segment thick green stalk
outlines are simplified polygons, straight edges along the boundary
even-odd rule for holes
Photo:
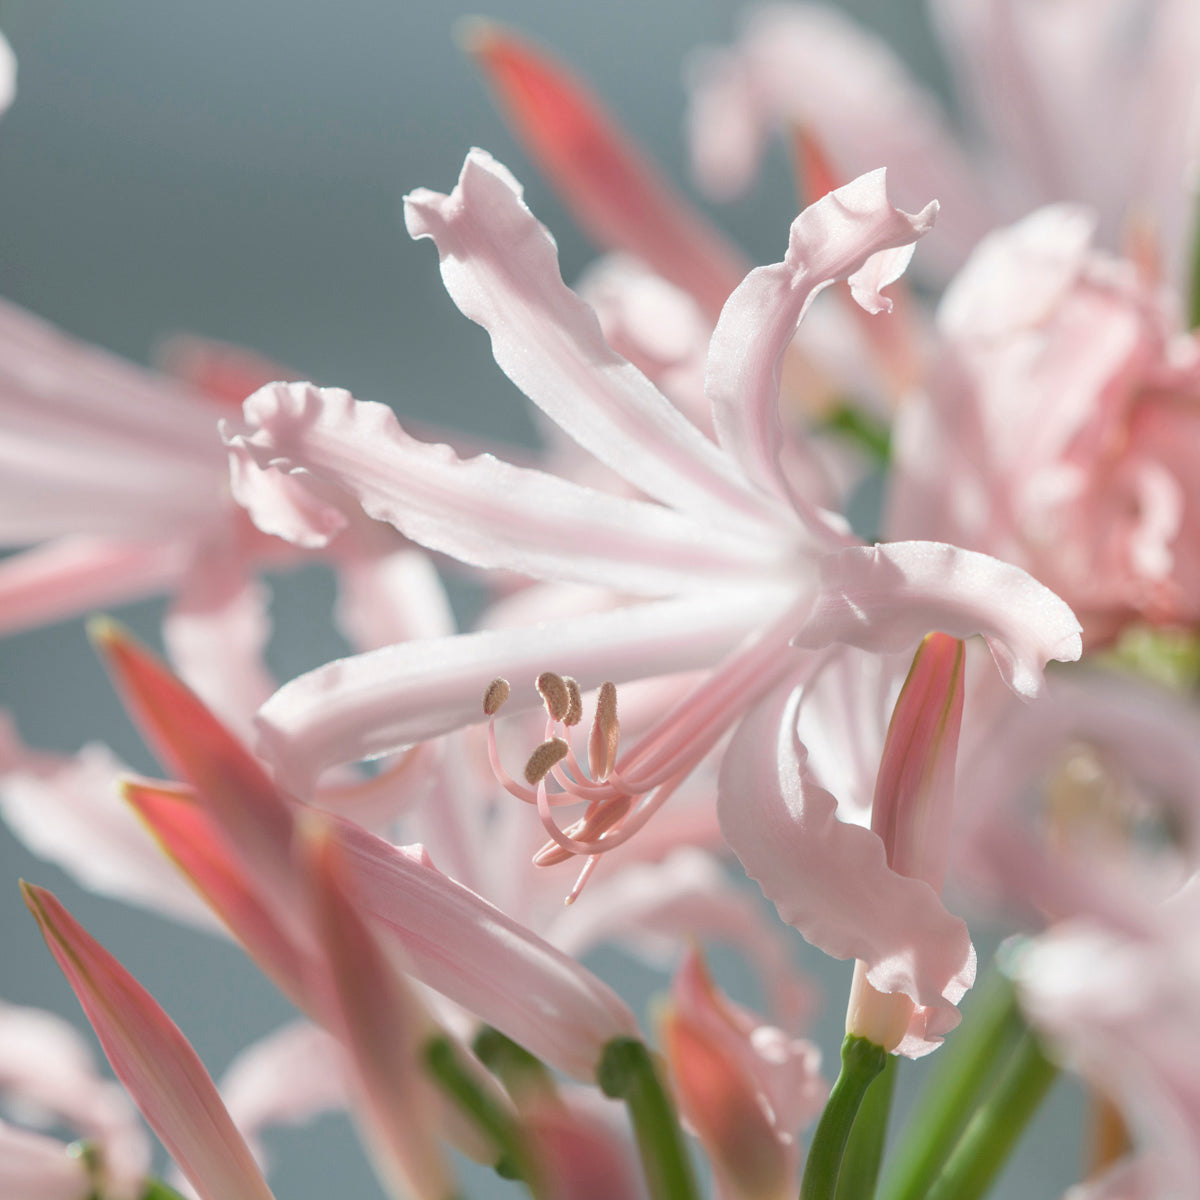
[[[697,1200],[698,1191],[677,1114],[660,1078],[649,1050],[642,1042],[631,1038],[616,1038],[605,1046],[597,1072],[597,1082],[608,1097],[622,1100],[627,1104],[636,1137],[651,1200]]]
[[[1057,1075],[1057,1067],[1046,1058],[1033,1032],[1026,1032],[1020,1040],[993,1092],[974,1114],[927,1195],[927,1200],[976,1200],[983,1196],[1000,1169]]]
[[[800,1191],[800,1200],[835,1200],[845,1152],[854,1123],[870,1085],[884,1069],[888,1055],[882,1047],[861,1037],[847,1034],[841,1049],[841,1070],[817,1126],[809,1150]]]
[[[977,990],[973,1002],[966,1010],[963,1021],[937,1053],[937,1069],[922,1092],[922,1100],[896,1146],[884,1181],[883,1200],[922,1200],[976,1108],[992,1086],[1025,1029],[1011,982],[998,971]]]
[[[836,1200],[869,1200],[873,1196],[884,1150],[898,1063],[896,1056],[889,1054],[882,1071],[869,1086],[851,1130],[837,1184]]]

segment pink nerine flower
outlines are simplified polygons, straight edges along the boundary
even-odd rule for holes
[[[816,507],[780,461],[779,363],[813,295],[839,278],[871,312],[888,307],[879,289],[898,276],[934,208],[912,217],[890,206],[882,172],[872,173],[823,198],[796,218],[784,261],[751,272],[726,304],[711,342],[707,385],[717,440],[708,438],[603,340],[593,313],[561,282],[552,241],[522,202],[519,186],[502,166],[475,150],[453,194],[414,193],[407,208],[411,232],[437,242],[448,289],[463,311],[490,330],[497,361],[548,415],[646,499],[615,496],[483,455],[467,461],[408,436],[385,408],[307,385],[272,386],[247,401],[244,424],[225,426],[236,476],[286,473],[321,496],[345,492],[417,541],[475,564],[610,589],[609,608],[571,619],[394,647],[332,664],[286,685],[260,712],[262,746],[288,786],[305,795],[326,766],[388,752],[479,719],[479,698],[495,676],[533,677],[549,666],[570,671],[580,687],[702,668],[712,674],[630,750],[613,745],[615,760],[575,795],[637,811],[688,773],[757,697],[807,670],[811,656],[788,650],[842,641],[874,649],[909,648],[931,628],[962,636],[983,631],[1006,680],[1021,694],[1036,693],[1045,661],[1079,655],[1078,625],[1064,604],[1021,570],[935,542],[863,547],[839,518]],[[320,529],[321,511],[269,503],[269,494],[253,487],[241,494],[259,525],[292,538],[310,537]],[[537,702],[522,690],[509,705]]]
[[[1134,266],[1092,248],[1095,220],[1085,209],[1050,207],[984,239],[946,293],[937,315],[944,346],[926,397],[901,411],[888,527],[893,535],[934,535],[1020,563],[1069,601],[1082,619],[1091,644],[1111,638],[1132,620],[1190,624],[1200,619],[1200,493],[1193,464],[1200,449],[1200,356],[1194,339],[1182,331],[1172,304]]]

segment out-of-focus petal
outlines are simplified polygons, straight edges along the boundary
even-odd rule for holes
[[[340,629],[352,644],[363,651],[413,639],[451,636],[456,632],[457,624],[444,587],[429,557],[417,549],[405,549],[382,555],[365,556],[339,565],[336,620]]]
[[[720,526],[747,529],[762,519],[766,510],[729,460],[636,369],[607,345],[594,312],[561,281],[554,240],[524,204],[520,185],[503,166],[479,149],[468,154],[456,188],[449,196],[423,189],[405,198],[409,234],[436,241],[446,288],[463,313],[489,330],[497,363],[524,393],[585,449],[644,494]]]
[[[12,304],[0,304],[0,543],[22,544],[60,535],[99,534],[113,537],[151,539],[205,527],[212,522],[224,471],[212,434],[219,411],[199,393],[70,338]]]
[[[728,300],[711,341],[706,385],[719,442],[733,454],[749,476],[783,499],[792,493],[778,463],[783,433],[778,410],[782,360],[797,326],[815,295],[836,280],[848,278],[856,301],[867,310],[876,314],[891,307],[878,289],[899,277],[907,263],[913,243],[931,228],[938,209],[935,201],[913,216],[894,207],[888,198],[885,171],[879,170],[859,178],[810,205],[793,221],[784,262],[754,269]]]
[[[811,129],[829,149],[841,176],[848,179],[881,165],[886,166],[900,204],[917,204],[934,195],[945,205],[944,218],[928,249],[928,259],[944,270],[955,265],[995,219],[993,205],[978,181],[978,172],[958,146],[935,96],[918,84],[885,41],[831,6],[812,4],[769,4],[752,12],[735,47],[699,53],[691,70],[688,128],[694,174],[710,194],[726,198],[747,188],[758,165],[768,130],[799,126]]]
[[[1082,652],[1079,623],[1064,601],[1021,569],[982,554],[935,542],[900,542],[867,547],[850,547],[822,559],[820,595],[794,643],[815,648],[837,641],[875,651],[900,651],[914,646],[927,631],[936,630],[961,638],[982,634],[1006,683],[1021,696],[1033,697],[1042,689],[1044,665],[1050,660],[1075,661]]]
[[[247,576],[244,562],[228,546],[201,548],[163,622],[163,642],[177,672],[218,717],[243,736],[250,732],[253,713],[276,687],[265,665],[264,654],[271,633],[268,590],[262,583]]]
[[[38,753],[23,746],[4,713],[0,713],[0,808],[10,829],[33,853],[58,866],[89,890],[157,911],[205,929],[213,929],[212,918],[120,799],[119,779],[128,769],[103,746],[93,743],[71,757]]]
[[[726,868],[712,855],[690,846],[680,846],[660,862],[631,864],[590,884],[577,902],[561,911],[546,931],[546,938],[577,959],[605,940],[615,940],[643,952],[659,965],[671,961],[688,939],[725,942],[738,951],[757,971],[777,1022],[792,1024],[816,1006],[811,990],[801,982],[791,964],[790,949],[777,924],[767,921],[761,904],[743,888],[735,886]]]
[[[168,338],[159,348],[156,359],[164,371],[202,392],[207,396],[236,410],[252,392],[272,381],[297,377],[296,372],[251,349],[189,334],[177,334]]]
[[[665,278],[692,294],[713,318],[744,271],[738,252],[675,192],[602,107],[565,68],[536,46],[490,21],[474,21],[463,28],[465,45],[483,68],[517,134],[577,220],[602,247],[632,253]]]
[[[195,1051],[144,988],[74,920],[57,899],[45,889],[24,885],[26,900],[40,926],[49,947],[84,1008],[115,1071],[159,1137],[204,1200],[272,1200],[271,1193]]]
[[[16,91],[17,64],[15,56],[8,41],[0,34],[0,113],[4,112],[11,104],[14,98]]]
[[[965,922],[949,914],[929,884],[897,874],[887,866],[884,844],[874,832],[837,820],[835,797],[814,783],[805,765],[806,752],[795,734],[799,696],[777,688],[745,718],[734,735],[721,768],[718,804],[723,834],[749,876],[757,881],[784,921],[798,929],[808,941],[837,958],[856,958],[868,963],[870,981],[880,992],[903,992],[924,1008],[925,1038],[900,1047],[902,1053],[926,1053],[959,1018],[954,1006],[973,981],[975,961]]]
[[[480,701],[489,682],[498,676],[532,680],[549,668],[575,677],[584,690],[613,682],[706,667],[732,649],[769,613],[777,612],[790,597],[766,589],[738,594],[726,592],[638,605],[516,629],[504,629],[399,645],[334,662],[287,683],[259,711],[260,748],[284,784],[304,796],[324,769],[336,764],[371,758],[484,719]],[[519,688],[505,710],[515,712],[538,703],[536,692]]]
[[[96,1143],[99,1171],[104,1181],[104,1192],[117,1200],[137,1200],[151,1165],[150,1145],[143,1126],[122,1087],[98,1074],[92,1049],[77,1030],[59,1016],[37,1009],[0,1004],[0,1095],[11,1112],[31,1111],[45,1118],[45,1125],[59,1124]],[[0,1194],[7,1200],[9,1192],[0,1187]]]
[[[606,1101],[593,1090],[566,1087],[557,1097],[534,1101],[521,1110],[521,1124],[539,1166],[545,1200],[646,1200],[645,1178],[627,1132],[627,1120],[621,1107],[614,1101]]]
[[[245,404],[245,425],[223,424],[226,440],[233,448],[253,456],[258,465],[334,487],[355,499],[372,518],[389,522],[413,540],[477,566],[509,569],[535,577],[616,586],[622,590],[654,595],[683,590],[696,581],[769,567],[780,548],[767,537],[755,542],[741,533],[725,532],[660,505],[599,492],[545,472],[516,467],[488,455],[462,461],[448,446],[426,444],[408,436],[387,405],[358,401],[344,390],[275,384],[255,394]]]
[[[458,883],[438,871],[420,847],[395,847],[349,823],[337,821],[334,827],[345,860],[347,894],[398,967],[458,1003],[553,1066],[583,1080],[592,1081],[603,1046],[615,1037],[638,1036],[634,1015],[610,988],[580,965]]]
[[[326,1019],[348,1053],[351,1084],[382,1179],[397,1197],[414,1197],[418,1200],[445,1200],[455,1192],[452,1172],[440,1147],[439,1135],[444,1123],[439,1096],[426,1073],[421,1051],[435,1027],[406,978],[384,954],[364,920],[351,893],[347,850],[330,825],[314,815],[300,826],[299,860],[307,879],[324,969],[318,986]]]
[[[15,1127],[0,1120],[0,1194],[7,1200],[88,1200],[93,1194],[93,1183],[82,1159],[69,1153],[66,1144],[47,1136]]]
[[[260,1137],[265,1130],[283,1125],[303,1125],[323,1113],[344,1109],[346,1101],[342,1052],[332,1035],[305,1020],[288,1024],[240,1052],[220,1080],[220,1091],[227,1109],[261,1165],[267,1161]]]
[[[138,541],[80,535],[62,537],[0,560],[0,636],[122,604],[168,587],[181,575],[188,560],[187,548],[178,541]]]

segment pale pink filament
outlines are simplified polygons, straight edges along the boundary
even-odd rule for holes
[[[791,608],[751,645],[736,652],[662,718],[623,756],[603,783],[590,778],[571,745],[570,730],[562,721],[548,718],[544,738],[562,738],[568,745],[568,754],[531,788],[513,779],[500,762],[496,740],[494,714],[489,722],[488,747],[490,765],[498,781],[513,796],[536,807],[550,841],[535,857],[535,861],[562,861],[548,852],[556,845],[563,853],[588,859],[567,901],[575,899],[601,855],[624,844],[645,826],[747,707],[797,664],[787,644],[808,606],[808,600]],[[586,836],[573,836],[555,822],[552,808],[588,801],[587,813],[576,824]],[[601,820],[605,807],[624,802],[629,810],[611,822]],[[600,833],[586,837],[587,829],[600,825]],[[550,792],[547,782],[551,777],[560,790]]]

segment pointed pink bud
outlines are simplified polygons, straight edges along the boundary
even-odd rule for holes
[[[512,128],[580,225],[604,248],[629,252],[690,294],[713,319],[746,271],[737,254],[709,224],[680,197],[582,84],[548,53],[500,26],[481,19],[462,25],[462,42],[484,71]]]
[[[300,859],[308,877],[314,921],[326,964],[321,999],[324,1019],[346,1048],[352,1069],[352,1088],[383,1181],[395,1194],[423,1200],[444,1200],[455,1193],[453,1177],[439,1145],[439,1130],[444,1124],[443,1105],[423,1069],[421,1050],[437,1029],[404,977],[385,956],[347,892],[347,856],[327,820],[314,812],[298,827]]]
[[[147,991],[79,925],[50,891],[22,883],[24,895],[50,949],[75,992],[102,1045],[112,1067],[147,1120],[203,1200],[272,1200],[272,1194],[197,1054]]]
[[[698,952],[691,950],[680,967],[672,986],[671,999],[660,1020],[660,1034],[682,1113],[702,1140],[722,1185],[722,1193],[738,1200],[779,1200],[794,1195],[798,1154],[794,1133],[820,1109],[828,1089],[819,1073],[820,1055],[814,1046],[757,1021],[752,1014],[729,1003],[716,988]]]
[[[287,929],[277,916],[278,904],[272,906],[261,894],[258,882],[245,867],[189,790],[142,780],[123,780],[120,787],[124,799],[134,809],[164,851],[179,868],[262,971],[301,1009],[308,1009],[306,951],[307,941],[298,918]]]
[[[267,885],[285,895],[290,885],[291,809],[256,758],[211,712],[206,705],[159,660],[114,621],[104,619],[92,621],[88,631],[114,679],[129,712],[151,747],[170,770],[194,786],[204,807],[210,811],[249,871],[263,876]]]
[[[926,882],[939,894],[946,862],[948,836],[953,807],[956,760],[964,697],[964,642],[942,633],[931,633],[921,642],[894,708],[877,777],[872,814],[872,829],[884,843],[888,865],[894,872]],[[911,998],[901,991],[882,992],[869,980],[867,964],[860,960],[856,965],[847,1012],[846,1033],[864,1037],[892,1052],[902,1045],[912,1026],[919,1037],[926,1026],[926,1013],[918,1011]]]
[[[877,777],[872,814],[872,829],[884,840],[889,866],[898,873],[923,880],[940,892],[945,866],[948,832],[953,809],[956,760],[964,697],[964,642],[942,633],[931,633],[922,641],[893,710]]]

